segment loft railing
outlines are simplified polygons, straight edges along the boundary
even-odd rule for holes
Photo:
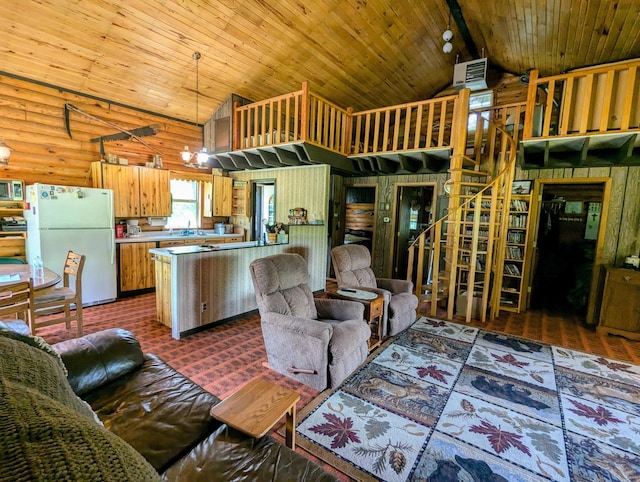
[[[308,117],[307,121],[303,120],[303,125],[308,126],[308,131],[304,140],[310,143],[341,154],[348,155],[350,146],[349,141],[349,136],[351,117],[349,111],[315,94],[309,92],[308,97]]]
[[[352,147],[351,155],[368,154],[378,154],[396,151],[404,151],[431,148],[442,148],[451,146],[452,122],[455,105],[458,94],[439,98],[358,112],[352,114]]]
[[[539,78],[537,70],[531,70],[529,77],[529,85],[524,130],[524,139],[620,132],[640,129],[640,81],[638,73],[640,60],[634,60],[577,70],[564,74]]]
[[[234,141],[234,150],[262,147],[304,141],[345,155],[349,148],[348,135],[350,127],[349,120],[350,115],[348,111],[308,90],[308,83],[304,82],[301,90],[247,105],[234,107],[235,124]]]
[[[450,96],[353,113],[351,109],[345,109],[309,91],[308,83],[304,82],[301,90],[243,106],[234,105],[234,125],[233,150],[239,150],[279,145],[294,142],[307,142],[343,155],[352,155],[451,147],[451,130],[453,114],[458,95]]]
[[[302,90],[243,106],[234,106],[234,125],[233,148],[237,150],[274,145],[302,140],[304,128],[302,112],[306,111],[308,99],[304,89]]]

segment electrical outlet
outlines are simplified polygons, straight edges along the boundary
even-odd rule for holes
[[[207,304],[206,302],[202,302],[201,305],[201,312],[205,312],[207,309]]]

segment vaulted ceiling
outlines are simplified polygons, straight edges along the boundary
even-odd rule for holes
[[[487,57],[493,68],[518,75],[536,67],[545,76],[584,66],[640,57],[640,1],[634,0],[332,0],[3,0],[0,5],[0,71],[189,121],[196,120],[196,62],[191,55],[200,51],[198,121],[202,123],[232,92],[257,101],[299,89],[303,80],[309,80],[312,91],[345,107],[351,106],[358,110],[429,98],[451,84],[454,63],[473,59],[473,49]],[[449,24],[453,34],[453,53],[444,54],[442,34]]]

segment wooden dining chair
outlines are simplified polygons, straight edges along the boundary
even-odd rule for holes
[[[20,325],[25,326],[19,321],[22,320],[28,327],[30,333],[33,333],[33,284],[31,279],[27,281],[21,281],[4,285],[0,287],[0,319],[3,323],[16,331],[22,332],[23,330]]]
[[[32,327],[33,335],[38,328],[60,323],[65,323],[67,329],[71,329],[71,321],[77,321],[77,337],[83,336],[82,309],[82,286],[81,282],[82,272],[86,256],[69,251],[65,263],[62,276],[63,286],[54,288],[35,294],[33,306],[33,313],[34,317]],[[37,321],[41,317],[46,317],[43,321]],[[61,312],[62,316],[52,316]],[[72,287],[70,278],[74,278]],[[74,304],[73,315],[71,309]]]

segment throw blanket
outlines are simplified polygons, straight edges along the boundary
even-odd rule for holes
[[[159,480],[159,476],[140,454],[120,438],[106,430],[97,420],[91,408],[75,395],[66,378],[66,370],[60,358],[41,338],[21,335],[7,330],[0,330],[0,428],[0,480],[109,480],[118,481],[129,480],[144,481]]]

